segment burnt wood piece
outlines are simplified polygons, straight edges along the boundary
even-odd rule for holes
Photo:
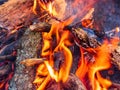
[[[0,56],[0,62],[4,62],[4,60],[8,60],[11,61],[11,62],[16,60],[16,56],[12,55],[6,55],[4,56]]]
[[[0,49],[1,49],[6,45],[8,45],[13,42],[16,41],[23,36],[25,29],[26,28],[22,28],[18,30],[14,30],[14,32],[10,33],[9,34],[9,30],[6,30],[5,35],[3,31],[4,30],[0,30],[1,35],[0,36],[1,37],[0,40]],[[3,32],[3,36],[2,34]]]
[[[81,46],[87,48],[91,47],[89,48],[95,48],[101,45],[101,43],[94,38],[90,37],[87,33],[87,31],[86,33],[83,29],[79,28],[73,28],[69,31],[71,31],[74,37],[74,42],[75,40],[76,45]]]
[[[44,63],[44,61],[48,59],[45,58],[33,58],[29,59],[26,59],[22,61],[21,60],[21,64],[25,65],[26,66],[32,66],[37,65],[43,63]]]
[[[10,55],[12,52],[18,48],[18,41],[16,41],[9,44],[10,45],[5,45],[0,51],[0,56]]]
[[[5,46],[1,48],[0,53],[0,83],[1,87],[0,85],[0,90],[8,90],[8,88],[9,84],[8,84],[12,77],[14,73],[14,69],[15,65],[14,62],[16,59],[17,53],[16,48],[17,50],[17,46],[16,46],[18,43],[18,41],[15,41],[7,45],[5,45]]]
[[[57,71],[59,71],[62,63],[64,63],[64,57],[66,56],[64,56],[62,51],[57,51],[59,52],[55,52],[54,55],[54,69]]]
[[[54,82],[56,81],[51,80],[46,87],[45,90],[86,90],[85,86],[83,84],[78,77],[77,78],[74,74],[70,74],[67,81],[64,83],[58,82],[60,83]]]
[[[12,63],[8,61],[5,62],[1,63],[0,64],[1,68],[0,66],[0,82],[2,78],[2,80],[6,79],[4,78],[6,74],[7,76],[12,70]]]
[[[31,25],[29,26],[31,27],[29,27],[31,31],[44,32],[49,32],[51,27],[51,24],[49,24],[45,22],[41,22]]]
[[[0,83],[1,87],[0,85],[0,90],[8,90],[9,85],[9,81],[10,81],[14,73],[14,68],[15,66],[13,62],[8,62],[10,61],[6,62],[3,62],[3,65],[0,66]]]
[[[14,52],[9,55],[1,56],[0,57],[0,83],[1,87],[0,85],[0,90],[8,90],[9,84],[8,84],[12,77],[14,73],[14,69],[15,65],[14,62],[16,59],[16,53],[17,55],[16,51],[12,51]]]

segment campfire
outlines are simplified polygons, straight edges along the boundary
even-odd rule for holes
[[[90,0],[90,3],[86,0],[28,0],[30,1],[25,0],[21,1],[17,0],[10,0],[1,6],[3,11],[11,5],[16,5],[16,9],[14,8],[9,9],[0,16],[5,18],[1,18],[1,30],[0,35],[1,35],[0,39],[1,43],[0,47],[1,49],[0,76],[1,76],[0,83],[0,90],[11,90],[9,87],[11,79],[15,77],[14,73],[18,72],[22,69],[15,70],[19,64],[21,68],[22,67],[26,67],[26,69],[31,67],[35,69],[35,74],[32,74],[32,85],[34,85],[34,89],[32,88],[31,90],[90,90],[107,90],[120,89],[119,81],[115,82],[110,78],[116,75],[116,72],[119,72],[120,67],[119,60],[120,55],[119,46],[120,41],[119,38],[119,26],[117,26],[111,30],[104,31],[98,29],[94,19],[93,13],[95,12],[95,5],[100,2],[96,0]],[[36,45],[37,42],[37,49],[35,46],[32,48],[36,48],[36,56],[32,56],[28,58],[28,57],[23,59],[18,63],[16,59],[20,56],[19,50],[21,49],[19,45],[22,38],[24,43],[24,36],[26,37],[30,32],[34,33],[38,32],[40,36],[39,39],[39,43],[34,38],[34,43],[31,44]],[[10,13],[12,16],[5,14],[15,9],[15,11]],[[16,3],[18,3],[18,6],[22,6],[18,10]],[[19,11],[24,8],[25,11],[21,12]],[[117,73],[118,77],[120,76],[120,73]],[[18,65],[14,65],[16,61]],[[14,17],[19,15],[21,17]],[[104,0],[101,2],[107,2]],[[26,72],[29,74],[31,72]],[[33,50],[30,51],[33,52]],[[22,46],[25,47],[27,46]]]

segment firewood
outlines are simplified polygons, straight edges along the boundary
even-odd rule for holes
[[[64,61],[64,57],[63,52],[57,51],[59,52],[55,52],[54,55],[54,69],[57,71],[59,71],[61,65]]]
[[[21,61],[21,64],[24,64],[26,66],[35,66],[33,65],[44,63],[44,60],[47,60],[44,58],[30,58],[32,59],[28,59]]]
[[[90,37],[87,33],[87,31],[86,33],[83,29],[79,28],[72,28],[71,31],[72,32],[74,36],[74,40],[77,45],[80,46],[87,48],[88,47],[95,48],[101,45],[101,43],[94,38]]]
[[[16,42],[13,42],[9,44],[4,46],[0,51],[0,56],[9,55],[15,50],[18,48],[18,41],[14,41]]]
[[[112,86],[110,87],[113,87],[117,89],[119,89],[120,88],[120,84],[118,83],[112,83]]]
[[[10,62],[4,62],[2,66],[0,68],[0,76],[1,78],[8,74],[10,74],[8,73],[12,71],[12,65],[11,67],[12,63]]]
[[[77,78],[74,74],[70,74],[68,78],[67,82],[63,83],[60,82],[58,83],[52,80],[48,83],[45,89],[46,90],[86,90],[85,86],[83,84],[80,80],[81,79]]]
[[[26,28],[22,28],[18,30],[14,30],[11,32],[9,32],[9,30],[4,31],[6,32],[5,35],[3,34],[5,36],[0,35],[1,36],[0,41],[0,49],[4,47],[6,45],[12,44],[11,43],[16,41],[21,38],[24,33],[25,29]],[[1,32],[0,32],[1,34],[3,33]],[[2,31],[2,30],[1,29],[1,31]]]
[[[29,27],[31,31],[44,32],[49,32],[51,27],[51,25],[47,23],[43,22],[41,22],[34,24],[29,26],[31,27]]]
[[[79,25],[78,26],[74,25],[72,26],[65,26],[64,29],[66,30],[67,29],[68,30],[73,34],[75,43],[79,46],[82,45],[80,46],[86,47],[90,47],[94,48],[101,45],[99,41],[98,41],[94,38],[90,37],[87,33],[88,32],[86,32],[81,28],[78,27]],[[44,32],[49,32],[52,25],[44,22],[39,22],[39,23],[32,25],[29,27],[31,31]]]
[[[0,62],[5,62],[3,61],[8,60],[12,62],[13,61],[16,59],[16,56],[10,55],[6,55],[4,56],[0,56]]]

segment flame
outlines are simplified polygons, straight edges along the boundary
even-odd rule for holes
[[[88,6],[88,8],[83,9],[81,12],[74,16],[63,22],[59,22],[52,24],[51,30],[48,32],[46,32],[42,33],[43,40],[43,44],[42,51],[40,56],[47,59],[48,60],[44,61],[44,64],[40,64],[37,69],[36,76],[36,77],[33,83],[37,85],[37,90],[45,90],[46,85],[48,84],[51,79],[53,79],[57,82],[61,82],[65,83],[67,81],[70,71],[72,63],[72,58],[73,60],[72,54],[68,46],[71,46],[72,44],[70,41],[70,32],[67,30],[63,30],[63,28],[71,23],[77,16],[81,14],[82,16],[83,11],[90,11],[88,10],[96,1],[92,0],[94,1]],[[108,80],[103,78],[100,74],[100,71],[103,70],[110,68],[111,65],[110,60],[110,45],[109,43],[105,41],[105,43],[101,46],[97,48],[92,48],[85,50],[90,53],[94,53],[93,55],[94,61],[90,61],[86,59],[85,58],[84,53],[84,49],[80,47],[81,54],[80,63],[80,64],[76,72],[76,74],[84,83],[84,79],[86,75],[88,76],[92,90],[107,90],[112,83]],[[42,1],[38,0],[34,0],[33,11],[36,15],[37,14],[36,10],[37,6],[37,4],[39,4],[41,8],[48,12],[50,15],[55,16],[57,15],[56,10],[54,5],[54,1],[50,1],[46,3]],[[54,57],[54,53],[56,53],[57,52],[61,52],[64,54],[64,58],[63,62],[60,66],[59,70],[55,70],[54,67],[54,61],[55,63]],[[84,17],[82,21],[82,25],[85,27],[91,27],[92,29],[91,23],[94,22],[90,19],[85,20],[85,18],[91,17],[91,13],[95,10],[94,9],[90,9],[92,10]],[[75,0],[75,1],[72,6],[76,6],[76,3],[78,6],[78,2],[81,3],[83,2],[80,0]],[[111,44],[114,48],[117,46],[118,42],[117,43],[113,40]]]
[[[45,87],[50,80],[51,78],[55,80],[57,82],[63,82],[63,83],[67,81],[70,71],[72,63],[72,54],[69,48],[67,47],[72,45],[72,43],[70,41],[70,32],[67,30],[63,30],[63,28],[67,25],[71,23],[75,16],[72,17],[64,22],[60,22],[58,23],[52,24],[51,30],[47,33],[46,32],[42,33],[43,39],[43,45],[41,55],[43,57],[48,59],[44,61],[44,64],[40,64],[37,69],[36,76],[36,77],[33,83],[37,85],[37,90],[41,90],[45,89]],[[64,58],[63,62],[60,66],[59,70],[57,71],[54,67],[54,53],[56,53],[57,52],[62,52],[64,54]],[[57,38],[54,41],[53,37]],[[41,76],[44,76],[44,78],[39,77]],[[54,43],[55,42],[57,43]]]
[[[59,27],[58,29],[58,25],[59,25],[64,27],[63,23],[59,23],[57,26],[56,24],[52,26],[51,30],[48,34],[44,34],[43,39],[44,37],[44,46],[42,52],[42,56],[48,56],[52,57],[47,61],[52,61],[52,66],[50,66],[49,62],[45,61],[45,63],[52,78],[54,78],[57,82],[61,81],[65,82],[67,80],[69,73],[72,62],[72,55],[70,51],[67,46],[71,45],[70,44],[70,42],[68,40],[69,35],[69,31],[62,31],[62,27]],[[65,58],[64,63],[61,67],[59,71],[59,72],[54,71],[54,69],[52,68],[53,64],[53,60],[54,61],[52,56],[49,55],[53,55],[54,53],[55,52],[59,52],[57,51],[62,51],[64,54]],[[51,35],[56,35],[57,43],[57,45],[56,47],[52,52],[51,49],[50,50],[51,46],[52,43],[50,39],[51,37]],[[68,59],[70,63],[66,63],[68,62]],[[61,35],[58,33],[61,32]]]
[[[83,82],[83,79],[88,70],[88,64],[87,60],[84,59],[84,55],[83,50],[84,49],[80,48],[81,53],[81,57],[79,61],[80,61],[79,67],[76,72],[76,74]]]
[[[113,39],[115,40],[111,40],[111,43],[108,43],[106,40],[103,45],[99,47],[94,49],[93,48],[91,49],[86,50],[91,53],[92,52],[94,53],[93,56],[95,60],[94,62],[91,62],[87,60],[83,59],[85,58],[83,54],[84,53],[82,49],[81,50],[81,58],[79,67],[77,71],[76,70],[76,75],[82,80],[84,81],[84,78],[87,73],[89,79],[92,86],[92,90],[107,90],[112,84],[112,82],[108,80],[103,78],[100,74],[101,69],[102,70],[105,70],[109,68],[110,68],[111,64],[110,61],[111,63],[110,58],[110,53],[112,49],[115,49],[118,44],[119,40],[118,42],[118,39]]]
[[[37,14],[36,10],[37,4],[37,0],[34,0],[33,8],[32,9],[35,15],[36,14]]]
[[[116,31],[117,33],[120,32],[120,28],[118,27],[116,27]]]
[[[92,85],[92,89],[95,90],[99,90],[100,87],[101,89],[100,90],[104,88],[106,89],[109,87],[104,86],[102,87],[99,85],[103,84],[98,81],[99,77],[100,79],[100,75],[95,73],[99,73],[99,71],[104,70],[110,68],[110,62],[109,58],[110,60],[110,55],[109,51],[107,47],[107,44],[105,44],[100,47],[96,49],[97,53],[95,57],[95,62],[94,63],[90,63],[88,75]],[[112,84],[110,82],[108,83],[109,85],[108,86]],[[97,76],[97,78],[94,77]]]
[[[32,7],[34,14],[37,14],[36,9],[37,9],[37,5],[39,5],[42,9],[46,11],[51,15],[56,16],[57,14],[54,4],[54,1],[50,1],[46,3],[45,1],[38,0],[34,0],[33,9]]]

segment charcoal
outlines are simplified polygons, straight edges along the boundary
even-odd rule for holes
[[[54,55],[54,69],[57,71],[59,71],[61,65],[64,61],[64,57],[63,52],[58,51],[60,52],[55,52]]]

